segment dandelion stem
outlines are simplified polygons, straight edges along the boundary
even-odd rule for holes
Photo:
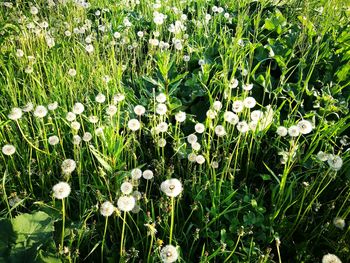
[[[101,262],[103,262],[104,254],[103,255],[104,250],[105,238],[107,230],[108,220],[108,216],[106,216],[105,219],[105,224],[103,237],[101,249]]]
[[[174,197],[171,197],[171,221],[170,232],[169,243],[171,246],[172,242],[173,229],[174,223],[174,219],[175,201]]]
[[[62,202],[62,227],[61,242],[61,248],[59,249],[63,250],[64,239],[65,233],[65,202],[63,197]]]
[[[124,211],[123,223],[122,230],[121,240],[120,249],[120,256],[122,259],[124,252],[123,254],[124,248],[124,236],[125,232],[126,218],[126,212]]]

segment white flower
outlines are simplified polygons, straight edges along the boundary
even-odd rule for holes
[[[48,112],[45,106],[40,105],[36,107],[34,113],[33,113],[35,117],[42,118],[46,116]]]
[[[216,101],[213,103],[213,107],[215,111],[220,111],[222,107],[222,103],[220,101]]]
[[[252,89],[253,88],[253,84],[243,84],[242,87],[244,90],[248,91]]]
[[[280,136],[283,137],[287,135],[288,133],[287,127],[286,129],[284,126],[279,126],[277,129],[276,133]]]
[[[202,133],[205,131],[205,126],[201,123],[197,123],[195,126],[195,130],[196,132],[201,134]]]
[[[81,141],[81,137],[78,135],[74,135],[73,138],[73,144],[75,145],[79,145]]]
[[[115,209],[114,205],[110,202],[109,201],[105,201],[105,202],[101,204],[100,208],[100,212],[102,216],[107,217],[111,216],[115,210]]]
[[[21,118],[22,116],[22,109],[15,107],[16,108],[12,108],[10,114],[9,112],[8,118],[12,120],[17,120]]]
[[[128,195],[132,193],[133,187],[131,183],[129,182],[126,182],[122,183],[122,184],[120,188],[122,193]]]
[[[324,255],[322,259],[322,263],[342,263],[342,262],[336,255],[332,254],[329,253],[329,254]]]
[[[32,111],[34,107],[33,103],[29,102],[21,109],[25,112],[29,112]]]
[[[104,103],[106,99],[105,95],[101,93],[100,93],[95,97],[95,101],[98,103]]]
[[[166,15],[163,14],[158,12],[154,12],[153,16],[154,14],[154,16],[153,20],[155,24],[160,25],[162,25],[163,24],[165,19],[166,19]]]
[[[251,112],[251,119],[252,121],[256,121],[260,120],[263,116],[263,112],[259,110],[255,110]]]
[[[53,191],[53,196],[58,199],[63,199],[69,196],[70,192],[71,192],[71,188],[69,184],[65,182],[60,182],[55,185],[54,185],[52,189]]]
[[[56,100],[55,102],[48,104],[47,108],[48,106],[48,110],[53,111],[57,109],[58,107],[58,103]]]
[[[162,133],[167,132],[168,128],[168,124],[166,122],[163,122],[159,123],[156,127],[156,132],[158,133]]]
[[[179,113],[176,113],[175,117],[176,121],[180,122],[184,122],[186,119],[186,113],[181,111],[177,112]]]
[[[66,120],[70,121],[70,122],[75,120],[76,119],[76,115],[72,112],[68,112],[66,116]]]
[[[246,108],[254,108],[256,104],[256,100],[252,97],[248,97],[244,99],[243,103]]]
[[[117,107],[113,105],[109,105],[106,109],[106,114],[110,116],[112,116],[116,114],[117,112]]]
[[[233,112],[238,113],[243,111],[244,105],[242,101],[238,100],[236,101],[234,101],[232,105],[232,108]]]
[[[238,115],[230,111],[226,111],[224,114],[224,120],[229,123],[233,125],[237,124],[239,122],[239,118]]]
[[[92,138],[92,134],[89,132],[85,132],[83,135],[83,139],[85,142],[89,142]]]
[[[300,133],[305,135],[306,134],[310,133],[312,130],[312,123],[310,121],[306,120],[301,120],[303,121],[299,121],[297,125],[299,127]]]
[[[294,125],[292,125],[292,126],[288,128],[288,132],[289,136],[293,137],[297,137],[300,133],[300,130],[298,126]]]
[[[211,166],[213,169],[217,169],[219,167],[219,163],[217,161],[213,161],[211,162]]]
[[[88,53],[92,53],[94,50],[94,48],[92,44],[89,44],[85,46],[85,49]]]
[[[117,204],[118,208],[122,211],[127,212],[131,211],[134,207],[136,203],[135,198],[132,196],[122,196],[118,198]]]
[[[76,166],[76,162],[72,159],[67,159],[63,161],[61,165],[62,173],[65,174],[70,174],[75,170]]]
[[[187,62],[190,60],[190,56],[188,55],[184,55],[183,58],[184,61]]]
[[[344,219],[339,217],[335,217],[333,220],[333,222],[334,226],[342,230],[343,230],[346,224]]]
[[[132,119],[128,121],[128,128],[133,131],[135,131],[139,130],[141,125],[140,126],[140,122],[136,119]]]
[[[76,76],[77,73],[75,69],[72,68],[68,70],[68,74],[73,77]]]
[[[140,105],[138,105],[134,107],[134,111],[136,115],[140,116],[146,113],[144,112],[146,111],[144,106]]]
[[[78,102],[74,104],[72,112],[77,115],[81,114],[81,112],[82,114],[85,108],[83,104],[79,102]]]
[[[103,136],[104,135],[103,128],[104,127],[99,127],[95,129],[95,132],[96,136]]]
[[[330,154],[327,161],[329,165],[333,170],[337,171],[341,169],[343,162],[341,157],[337,155]]]
[[[157,141],[158,146],[162,148],[166,146],[167,142],[166,139],[162,138],[159,138],[158,143]]]
[[[89,122],[93,124],[96,124],[99,120],[98,116],[92,115],[88,117]]]
[[[195,143],[191,143],[191,146],[193,150],[198,151],[200,150],[201,146],[198,142],[193,142]]]
[[[160,256],[163,263],[171,263],[175,262],[178,258],[178,253],[175,247],[171,245],[166,245],[168,246],[163,247],[160,253]]]
[[[166,95],[163,93],[161,93],[156,96],[156,101],[159,103],[164,103],[166,100]]]
[[[131,173],[131,177],[133,180],[137,180],[141,178],[142,174],[142,173],[141,169],[137,168],[136,168],[132,170]]]
[[[38,8],[34,6],[33,5],[30,9],[30,13],[34,15],[38,14]]]
[[[225,128],[221,125],[217,125],[215,128],[215,130],[214,130],[216,135],[220,137],[225,136],[226,134]]]
[[[152,171],[150,170],[145,170],[142,175],[144,179],[149,180],[153,178],[154,176]]]
[[[198,139],[196,135],[195,134],[191,134],[187,137],[187,141],[191,144],[195,143],[195,141],[196,143]]]
[[[198,156],[194,153],[190,153],[190,155],[189,153],[187,157],[190,162],[196,162],[196,157]]]
[[[205,159],[203,155],[197,155],[195,159],[195,161],[199,164],[203,164],[205,161]]]
[[[328,154],[323,152],[324,151],[319,151],[317,154],[317,158],[321,161],[327,161],[328,159]]]
[[[13,145],[7,144],[2,147],[2,152],[3,154],[8,156],[13,155],[16,151],[16,149]]]
[[[59,143],[59,139],[58,136],[54,135],[55,136],[50,136],[48,139],[49,144],[55,146],[53,145],[57,145]]]
[[[217,117],[217,112],[213,110],[209,109],[206,113],[207,118],[211,119],[215,119],[216,115]]]
[[[156,107],[156,111],[159,115],[163,115],[166,114],[167,110],[167,106],[165,104],[161,103],[160,103],[159,104],[158,103]]]
[[[236,125],[238,131],[242,133],[244,133],[248,131],[249,131],[249,126],[246,121],[241,121],[237,123],[237,127]]]
[[[132,195],[135,199],[136,201],[141,200],[142,196],[142,194],[138,191],[137,190],[133,192]]]
[[[170,179],[169,179],[161,183],[160,189],[168,196],[171,197],[175,197],[179,195],[182,192],[183,188],[181,183],[178,179],[174,178]]]
[[[120,39],[121,35],[119,32],[114,32],[113,37],[114,35],[114,38],[118,39],[119,37]]]
[[[235,78],[231,80],[229,84],[229,87],[232,89],[237,88],[239,83],[237,79],[235,79]]]
[[[258,121],[250,121],[248,125],[250,130],[255,131],[256,131],[256,130],[258,126]]]
[[[71,124],[71,128],[76,131],[78,131],[79,130],[81,126],[79,122],[75,121],[74,120]]]
[[[24,56],[24,54],[23,50],[19,49],[17,49],[16,52],[16,56],[19,57],[19,58]]]
[[[138,31],[137,34],[138,37],[142,38],[144,36],[144,32],[142,31]]]

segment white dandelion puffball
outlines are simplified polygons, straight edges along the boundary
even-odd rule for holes
[[[225,128],[221,125],[217,125],[214,130],[216,135],[219,137],[225,136],[226,134]]]
[[[263,112],[259,110],[255,110],[251,112],[251,119],[252,121],[256,121],[260,120],[263,116]]]
[[[330,167],[332,169],[336,171],[340,170],[343,164],[343,161],[341,157],[337,155],[330,154],[329,156],[328,154],[328,161],[327,159],[328,164]]]
[[[68,112],[66,116],[66,120],[71,122],[75,120],[76,119],[76,115],[72,112]]]
[[[95,97],[95,101],[98,103],[104,103],[106,99],[106,96],[104,94],[100,93]]]
[[[186,113],[181,111],[177,112],[179,113],[176,113],[175,117],[176,121],[180,122],[180,123],[185,121],[186,119]]]
[[[49,144],[53,146],[58,144],[59,143],[59,139],[58,136],[54,135],[52,137],[51,135],[48,139]]]
[[[109,201],[105,201],[105,202],[101,204],[100,208],[100,212],[102,216],[107,217],[111,216],[115,210],[115,209],[114,205],[110,202]]]
[[[132,119],[128,121],[128,128],[133,131],[135,131],[139,130],[141,125],[140,126],[140,122],[136,119]]]
[[[167,246],[163,247],[160,253],[160,256],[163,263],[170,263],[175,262],[178,258],[178,253],[175,246],[170,245],[165,245]]]
[[[169,179],[161,183],[160,189],[168,196],[171,197],[175,197],[179,195],[182,192],[183,188],[181,183],[178,179],[174,178],[170,179]]]
[[[215,119],[216,115],[217,117],[217,112],[211,109],[209,109],[206,113],[207,118],[211,119]]]
[[[339,217],[335,217],[333,220],[333,222],[334,226],[342,230],[343,230],[346,224],[344,219]]]
[[[329,253],[329,254],[324,255],[322,259],[322,263],[342,263],[342,262],[336,255],[332,254]]]
[[[60,182],[55,185],[54,185],[52,189],[53,191],[53,196],[58,199],[63,199],[69,196],[70,192],[71,192],[71,188],[69,184],[65,182]]]
[[[317,153],[317,157],[320,161],[324,161],[323,162],[328,160],[328,154],[322,151],[320,151]]]
[[[79,102],[78,102],[74,104],[72,112],[77,115],[82,114],[84,110],[84,108],[85,108],[83,104]]]
[[[150,170],[144,170],[142,175],[144,179],[149,180],[153,178],[154,176],[153,172]]]
[[[56,100],[55,102],[48,104],[47,108],[48,106],[48,110],[53,111],[57,109],[58,107],[58,103]]]
[[[158,146],[162,148],[166,146],[167,142],[166,139],[162,138],[159,138],[158,143],[157,141]]]
[[[284,126],[279,126],[276,131],[276,134],[277,132],[278,136],[285,137],[288,133],[287,127],[286,129]]]
[[[190,134],[187,138],[188,143],[192,144],[196,142],[197,142],[198,139],[196,135],[194,134]]]
[[[128,195],[132,193],[133,189],[133,187],[131,183],[129,182],[126,182],[122,183],[122,184],[120,188],[122,193],[126,195]]]
[[[132,195],[134,197],[136,201],[141,200],[142,196],[141,192],[140,192],[136,190],[136,191],[133,192]]]
[[[245,121],[241,121],[237,123],[237,127],[236,125],[238,131],[242,133],[244,133],[248,131],[249,131],[249,126],[247,122]]]
[[[43,118],[47,115],[48,111],[45,106],[40,105],[36,107],[33,114],[34,114],[34,116],[39,118]]]
[[[300,132],[300,130],[298,126],[294,125],[292,125],[292,126],[288,128],[288,132],[289,136],[294,137],[295,137],[299,136]]]
[[[195,126],[195,131],[200,134],[204,132],[205,130],[205,126],[201,123],[197,123]]]
[[[217,169],[219,167],[219,163],[217,161],[213,161],[211,162],[211,166],[213,169]]]
[[[74,120],[71,124],[71,128],[76,131],[78,131],[79,130],[81,126],[79,122],[75,121]]]
[[[30,9],[30,13],[34,15],[37,15],[38,13],[38,8],[34,6],[33,5]]]
[[[244,99],[243,103],[245,107],[250,109],[255,107],[256,103],[256,100],[252,97],[248,97]]]
[[[145,107],[141,105],[138,105],[134,107],[134,113],[139,116],[140,116],[144,115],[146,111]]]
[[[222,107],[222,103],[220,101],[216,101],[213,103],[213,107],[215,111],[220,111]]]
[[[79,145],[81,141],[81,137],[78,135],[74,135],[73,138],[73,144],[75,145]]]
[[[300,133],[306,135],[304,134],[309,134],[312,130],[312,123],[310,121],[306,120],[301,120],[303,121],[299,121],[297,125],[299,127]]]
[[[137,168],[136,168],[132,170],[131,171],[131,177],[133,180],[137,180],[141,178],[142,174],[142,173],[141,169]]]
[[[110,116],[112,116],[116,114],[118,109],[117,108],[115,105],[109,105],[106,109],[106,114]]]
[[[156,101],[159,103],[164,103],[166,100],[166,95],[163,93],[161,93],[156,96]]]
[[[119,32],[114,32],[113,37],[114,35],[114,38],[118,39],[119,37],[120,39],[121,35]]]
[[[20,58],[24,56],[24,54],[23,50],[19,49],[17,49],[16,52],[16,56]]]
[[[156,127],[156,132],[158,133],[162,133],[167,132],[168,128],[168,124],[166,122],[163,122],[159,123]]]
[[[250,90],[253,88],[253,84],[245,84],[243,85],[242,86],[243,90],[249,91]]]
[[[113,103],[116,104],[119,102],[123,101],[125,99],[125,95],[120,93],[119,93],[115,95],[114,95],[113,99]]]
[[[68,70],[68,74],[73,77],[76,76],[77,73],[75,69],[72,68]]]
[[[238,115],[230,111],[226,111],[224,114],[224,120],[229,123],[233,125],[237,124],[239,122],[239,118]]]
[[[99,119],[98,116],[92,115],[88,117],[89,122],[93,124],[94,124],[98,123]]]
[[[139,205],[135,204],[134,208],[130,211],[135,214],[136,214],[140,212],[141,208]]]
[[[230,89],[232,89],[237,88],[239,83],[237,79],[235,79],[235,78],[231,80],[229,84]]]
[[[205,161],[205,159],[203,155],[197,155],[195,159],[195,161],[199,164],[203,164]]]
[[[34,107],[33,103],[29,102],[22,108],[23,112],[29,112],[33,110],[34,108]]]
[[[76,166],[76,162],[72,159],[67,159],[62,162],[61,167],[63,174],[70,174],[75,170]]]
[[[14,146],[10,144],[7,144],[2,147],[2,152],[3,154],[8,156],[12,155],[16,152],[16,148]]]
[[[192,143],[191,144],[191,148],[195,151],[199,151],[201,147],[200,143],[196,142]]]
[[[190,162],[196,162],[196,157],[198,156],[194,153],[190,153],[190,155],[189,153],[187,157]]]
[[[85,49],[88,53],[92,53],[94,50],[94,48],[92,44],[89,44],[85,46]]]
[[[161,103],[160,103],[158,105],[157,103],[156,109],[156,113],[160,115],[162,115],[166,114],[167,110],[167,106],[165,104]]]
[[[234,101],[232,105],[232,108],[233,112],[238,113],[243,111],[244,107],[244,105],[242,101],[238,100],[236,101]]]
[[[117,204],[118,208],[122,211],[127,212],[131,211],[134,207],[136,204],[135,198],[132,196],[122,196],[118,198]]]
[[[85,132],[82,139],[84,140],[82,141],[89,142],[92,138],[92,134],[89,132]]]
[[[12,108],[10,113],[8,114],[8,118],[12,120],[17,120],[21,118],[22,116],[22,109],[15,107],[16,108]]]

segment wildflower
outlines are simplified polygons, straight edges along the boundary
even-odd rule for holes
[[[222,103],[220,101],[216,101],[213,103],[213,107],[215,111],[220,111],[222,107]]]
[[[197,155],[195,159],[195,160],[198,164],[202,164],[206,161],[205,160],[204,156],[200,155]]]
[[[201,66],[203,66],[205,64],[205,60],[201,59],[198,61],[198,65]]]
[[[136,119],[132,119],[128,121],[128,128],[133,131],[135,131],[139,130],[141,125],[140,126],[140,122]]]
[[[134,191],[132,194],[132,195],[135,199],[137,201],[141,199],[142,198],[142,194],[138,191]]]
[[[329,254],[324,255],[322,259],[322,263],[342,263],[342,262],[336,255],[332,254],[329,253]]]
[[[8,156],[13,155],[16,151],[16,149],[13,145],[7,144],[2,147],[2,152],[3,154]]]
[[[292,125],[292,126],[288,128],[288,132],[289,136],[293,137],[297,137],[300,133],[300,130],[298,126],[294,125]]]
[[[79,145],[81,141],[81,137],[78,135],[74,135],[73,138],[73,144],[75,145]]]
[[[166,100],[166,95],[163,93],[161,93],[156,96],[156,101],[159,103],[164,103]]]
[[[248,123],[249,129],[253,131],[257,131],[256,130],[258,126],[258,121],[252,121]]]
[[[252,97],[248,97],[244,99],[243,103],[245,107],[251,109],[249,108],[254,108],[256,104],[256,100]]]
[[[144,32],[142,31],[138,31],[137,34],[138,37],[142,38],[144,36]]]
[[[48,139],[49,144],[53,146],[58,144],[59,143],[59,139],[58,136],[54,135],[55,136],[50,136]]]
[[[198,139],[196,135],[195,134],[191,134],[187,137],[187,141],[191,144],[195,143],[195,141],[196,143]]]
[[[209,109],[206,113],[207,118],[211,119],[215,119],[216,115],[217,117],[217,112],[213,110]]]
[[[101,93],[100,93],[95,97],[95,101],[98,103],[104,103],[106,99],[105,95]]]
[[[244,90],[248,91],[252,89],[253,88],[253,84],[243,84],[242,87]]]
[[[175,247],[171,245],[165,245],[167,246],[163,247],[160,253],[160,256],[163,262],[164,263],[170,263],[175,262],[178,258],[178,253]]]
[[[322,151],[319,151],[317,154],[317,158],[321,161],[327,161],[328,159],[328,154]]]
[[[76,162],[72,159],[67,159],[62,162],[61,167],[63,174],[70,174],[75,170],[76,166]]]
[[[122,211],[127,212],[131,211],[134,207],[136,203],[135,198],[132,196],[122,196],[118,198],[117,204],[118,208]]]
[[[166,139],[162,138],[159,138],[158,143],[157,141],[158,146],[162,148],[166,146],[167,142],[166,143]]]
[[[137,168],[136,168],[132,170],[131,173],[131,177],[133,180],[137,180],[141,178],[142,174],[142,173],[141,169]]]
[[[279,126],[277,129],[276,133],[280,136],[283,137],[287,135],[288,133],[287,127],[286,129],[284,126]]]
[[[327,161],[329,165],[333,170],[337,171],[341,169],[343,162],[342,158],[340,156],[336,155],[330,154]]]
[[[68,112],[66,116],[66,120],[71,122],[75,120],[76,119],[76,115],[72,112]]]
[[[82,114],[85,108],[83,104],[79,102],[78,102],[74,104],[72,112],[77,115],[81,114],[81,112]]]
[[[239,83],[237,79],[233,78],[230,82],[229,84],[229,88],[232,89],[237,88]]]
[[[110,116],[112,116],[116,114],[118,109],[117,108],[117,107],[113,105],[109,105],[106,109],[106,114]]]
[[[196,162],[196,157],[198,156],[194,153],[190,153],[190,155],[189,153],[187,157],[190,162]]]
[[[65,182],[60,182],[55,185],[54,185],[52,189],[53,191],[53,196],[58,199],[63,199],[69,196],[70,192],[71,192],[71,188],[69,184]]]
[[[153,178],[154,176],[152,171],[150,170],[145,170],[142,175],[144,179],[149,180]]]
[[[335,217],[333,220],[333,222],[334,226],[342,230],[343,230],[346,224],[344,219],[339,217]]]
[[[246,121],[241,121],[237,123],[237,127],[236,125],[238,131],[242,133],[244,133],[248,131],[249,131],[249,126]]]
[[[34,6],[33,5],[30,9],[30,13],[33,15],[37,15],[38,13],[38,8]]]
[[[220,137],[225,136],[226,134],[225,128],[221,125],[217,125],[215,128],[215,130],[214,130],[216,135]]]
[[[232,105],[232,108],[233,112],[238,113],[243,111],[244,105],[242,101],[238,100],[236,101],[234,101]]]
[[[173,179],[169,179],[161,183],[160,189],[168,196],[171,197],[175,197],[179,195],[182,192],[183,188],[181,183],[178,179],[172,178]]]
[[[29,112],[33,110],[34,108],[34,107],[33,103],[29,102],[22,108],[23,112]]]
[[[121,36],[122,35],[118,32],[114,32],[113,36],[115,37],[113,38],[119,39]]]
[[[159,123],[156,127],[156,129],[155,129],[157,133],[162,133],[167,132],[168,128],[168,124],[166,122],[163,122]]]
[[[99,120],[97,116],[93,115],[92,115],[88,117],[89,122],[93,124],[96,124]]]
[[[55,102],[48,104],[47,108],[48,106],[48,110],[53,111],[57,109],[58,107],[58,103],[56,100]]]
[[[132,193],[133,188],[132,184],[128,182],[124,182],[124,184],[123,182],[120,188],[122,193],[127,195]]]
[[[103,134],[103,127],[99,127],[95,129],[95,132],[96,136],[103,136],[104,132]]]
[[[21,118],[22,116],[22,109],[18,108],[14,107],[16,108],[12,108],[10,114],[9,112],[8,118],[12,120],[17,120]]]
[[[256,121],[260,120],[263,116],[263,112],[259,110],[255,110],[251,112],[251,119],[252,121]]]
[[[86,132],[83,134],[83,138],[82,138],[85,142],[89,142],[92,138],[92,134],[90,132]]]
[[[306,134],[310,133],[312,130],[312,125],[310,121],[306,120],[301,120],[303,121],[299,121],[297,125],[299,127],[300,133],[305,135]]]
[[[94,50],[94,48],[92,44],[89,44],[85,46],[85,49],[88,53],[92,53]]]
[[[34,116],[40,118],[42,118],[46,116],[48,112],[45,106],[40,105],[36,107],[34,112]]]
[[[179,111],[175,116],[176,121],[180,122],[180,123],[185,121],[186,119],[186,113],[181,111]]]
[[[205,131],[205,126],[201,123],[197,123],[195,126],[195,130],[196,132],[201,134],[202,133]]]
[[[201,145],[197,142],[195,142],[191,144],[192,149],[196,151],[199,151],[201,147]]]
[[[144,115],[146,110],[145,111],[145,107],[141,105],[138,105],[134,107],[134,111],[136,115],[140,116]]]
[[[189,55],[185,55],[184,54],[183,59],[185,62],[189,62],[190,60],[190,56]]]
[[[219,163],[217,161],[213,161],[211,162],[211,166],[213,169],[217,169],[219,167]]]
[[[100,212],[102,216],[107,217],[111,216],[115,210],[115,209],[114,205],[110,202],[109,201],[105,201],[105,202],[101,204],[100,208]]]
[[[19,49],[17,49],[16,52],[16,56],[20,58],[24,56],[24,54],[23,50]]]
[[[71,128],[76,131],[78,131],[79,130],[81,126],[79,122],[75,121],[74,120],[71,124]]]
[[[160,103],[156,106],[156,110],[157,114],[162,115],[166,114],[167,110],[167,106],[165,104],[161,103]]]

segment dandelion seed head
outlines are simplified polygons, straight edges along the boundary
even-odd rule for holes
[[[158,105],[157,103],[156,109],[156,113],[160,115],[165,115],[167,111],[167,106],[165,104],[161,103],[159,103]]]
[[[343,230],[346,224],[344,219],[340,217],[335,217],[333,220],[333,222],[334,226],[342,230]]]
[[[181,183],[178,179],[174,178],[170,179],[169,179],[162,182],[160,187],[162,192],[164,192],[167,196],[171,197],[175,197],[179,195],[182,192],[183,188]]]
[[[13,109],[12,107],[10,114],[9,112],[8,118],[12,120],[19,120],[22,116],[23,112],[22,114],[22,109],[15,107]]]
[[[83,104],[79,102],[78,102],[74,104],[72,112],[77,115],[78,115],[82,114],[85,108]]]
[[[127,212],[131,211],[134,207],[136,204],[135,198],[132,196],[122,196],[118,198],[117,204],[118,208],[122,211]]]
[[[107,217],[111,216],[114,213],[115,209],[114,205],[110,202],[109,201],[105,201],[105,202],[101,204],[100,208],[100,212],[102,216]]]
[[[186,113],[182,111],[178,111],[180,112],[176,113],[175,117],[176,121],[180,122],[181,123],[185,121],[186,119]]]
[[[39,118],[43,118],[47,115],[48,111],[46,107],[41,105],[40,105],[36,107],[33,114],[34,114],[35,117]]]
[[[195,126],[195,131],[200,134],[204,132],[205,130],[205,126],[201,123],[197,123]]]
[[[58,144],[59,143],[59,139],[58,136],[54,135],[52,137],[51,135],[48,139],[49,144],[53,146]]]
[[[136,119],[132,119],[128,121],[128,128],[133,131],[135,131],[139,130],[141,126],[140,122]]]
[[[140,116],[144,115],[146,111],[145,107],[141,105],[138,105],[134,107],[134,113],[139,116]]]
[[[9,144],[7,144],[3,146],[2,149],[2,153],[5,155],[9,156],[13,155],[16,151],[16,149],[13,145]]]
[[[126,195],[128,195],[132,193],[133,189],[133,185],[129,182],[126,182],[122,183],[122,184],[120,188],[122,193]]]
[[[141,178],[142,174],[142,173],[141,169],[137,168],[136,168],[132,170],[131,171],[131,177],[133,180],[137,180]]]
[[[71,174],[76,168],[76,162],[72,159],[67,159],[63,161],[61,165],[62,173],[65,174]]]
[[[283,126],[279,126],[276,131],[277,135],[283,137],[285,137],[288,133],[288,132],[287,128]]]
[[[106,96],[104,94],[100,93],[95,97],[95,101],[98,103],[104,103],[106,99]]]
[[[332,254],[329,253],[329,254],[324,255],[322,259],[322,263],[342,263],[342,262],[336,255]]]
[[[178,258],[178,253],[175,247],[171,245],[165,245],[167,246],[163,247],[160,253],[160,256],[163,263],[171,263],[175,262]]]
[[[71,188],[69,184],[65,182],[60,182],[55,185],[54,185],[52,189],[53,191],[53,196],[58,199],[63,199],[68,197],[71,191]]]
[[[144,179],[149,180],[153,178],[154,176],[153,172],[150,170],[144,170],[142,175]]]

